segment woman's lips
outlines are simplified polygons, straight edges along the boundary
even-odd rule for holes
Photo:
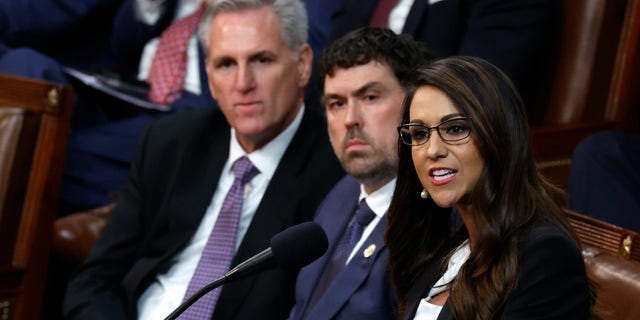
[[[429,171],[430,178],[432,183],[437,186],[446,184],[452,181],[456,175],[457,171],[452,169],[446,168],[434,168]]]

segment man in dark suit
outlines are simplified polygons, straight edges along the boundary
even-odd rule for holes
[[[114,51],[120,73],[125,78],[144,80],[148,80],[148,71],[154,52],[153,47],[157,48],[157,41],[172,24],[198,10],[202,1],[167,0],[163,2],[144,0],[125,0],[115,17],[111,41],[112,50]],[[191,51],[187,56],[187,65],[193,65],[191,69],[187,68],[187,81],[192,85],[186,84],[180,97],[170,104],[176,109],[187,109],[200,108],[204,106],[211,106],[214,102],[211,97],[207,83],[207,78],[205,62],[205,53],[201,43],[194,41],[197,37],[195,33],[190,36],[194,39],[186,48]],[[142,8],[147,8],[147,12],[140,12]],[[147,7],[152,5],[156,10]]]
[[[109,38],[115,13],[123,0],[23,0],[21,1],[0,1],[0,41],[13,48],[27,47],[42,53],[64,65],[85,69],[104,69],[113,67],[113,57],[109,48]]]
[[[154,46],[164,31],[181,18],[197,10],[201,1],[168,0],[164,1],[138,0],[86,0],[81,3],[77,1],[38,1],[0,2],[0,40],[11,46],[30,46],[23,48],[12,48],[0,57],[0,72],[41,79],[72,85],[75,93],[72,126],[69,138],[58,214],[63,215],[105,204],[114,200],[109,195],[123,187],[135,149],[144,129],[151,123],[170,114],[192,109],[213,107],[216,103],[209,92],[202,48],[192,33],[186,62],[187,66],[185,85],[179,98],[170,103],[172,110],[168,112],[157,112],[141,108],[94,89],[65,74],[64,68],[69,67],[90,73],[106,74],[123,82],[136,83],[143,90],[147,77],[137,77],[140,70],[148,70],[157,51]],[[158,17],[154,20],[146,16],[154,14]],[[154,21],[143,21],[144,16]]]
[[[303,89],[309,77],[312,57],[311,50],[306,42],[307,30],[304,8],[298,0],[250,2],[240,0],[218,0],[210,4],[201,24],[201,38],[208,53],[207,68],[209,88],[221,108],[192,111],[162,119],[146,130],[132,165],[129,178],[107,227],[76,276],[69,284],[65,302],[65,317],[72,319],[162,319],[184,300],[202,265],[216,264],[224,257],[207,255],[206,251],[224,223],[219,220],[228,215],[226,195],[234,193],[236,162],[247,159],[257,172],[247,180],[239,195],[241,212],[236,223],[225,227],[237,227],[230,265],[236,265],[269,246],[270,238],[287,227],[310,219],[319,202],[343,173],[330,147],[322,117],[303,105]],[[275,269],[223,286],[212,314],[202,315],[202,319],[284,319],[293,304],[293,292],[296,274]]]
[[[603,131],[591,135],[579,143],[572,154],[568,187],[568,199],[570,209],[625,228],[640,232],[640,170],[640,135],[613,131]]]
[[[204,57],[204,51],[195,34],[191,32],[186,52],[184,84],[180,89],[180,94],[175,100],[165,103],[171,106],[171,112],[148,111],[73,82],[77,89],[79,101],[74,116],[74,126],[69,141],[66,165],[61,193],[60,209],[61,213],[78,211],[104,204],[111,201],[109,194],[122,188],[138,141],[144,129],[151,123],[170,114],[194,109],[215,107],[216,103],[209,92]],[[115,66],[109,75],[129,83],[136,83],[144,90],[150,69],[159,50],[157,45],[164,31],[181,19],[198,11],[201,1],[170,0],[161,2],[145,0],[125,0],[112,19],[113,28],[109,42],[115,61]]]
[[[547,48],[545,44],[546,36],[553,26],[555,0],[479,0],[475,1],[457,0],[398,0],[392,12],[388,12],[388,25],[394,31],[412,35],[415,39],[427,43],[437,56],[463,55],[478,56],[491,62],[507,73],[520,90],[526,94],[528,88],[527,84],[535,75],[537,64]],[[360,1],[356,0],[342,0],[342,7],[333,16],[333,39],[342,36],[349,31],[370,24],[379,4],[389,0]]]
[[[429,61],[432,55],[425,45],[405,36],[398,36],[388,29],[364,28],[350,33],[329,46],[320,58],[320,70],[324,91],[323,96],[332,146],[342,165],[348,173],[329,194],[317,211],[315,220],[326,230],[329,241],[329,249],[323,257],[301,270],[296,285],[296,303],[290,315],[290,319],[393,319],[396,315],[396,300],[388,278],[387,251],[384,242],[384,234],[387,223],[386,213],[394,189],[397,166],[397,148],[396,127],[400,123],[402,103],[405,96],[404,82],[413,68]],[[355,232],[353,228],[361,228],[362,233]]]

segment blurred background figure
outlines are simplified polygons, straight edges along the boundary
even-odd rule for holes
[[[571,161],[568,192],[569,206],[573,210],[625,228],[640,232],[640,136],[619,132],[600,132],[588,137],[577,146],[572,156]]]
[[[329,43],[350,31],[367,25],[388,27],[395,32],[408,34],[430,46],[436,56],[464,55],[477,56],[487,60],[501,68],[525,95],[529,89],[529,82],[535,82],[541,55],[545,54],[547,35],[551,31],[557,10],[557,3],[552,0],[481,0],[475,1],[453,0],[375,0],[369,1],[347,0],[325,0],[319,5],[310,0],[309,8],[321,6],[323,10],[315,13],[310,10],[310,20],[326,21],[326,15],[330,17],[330,26],[319,29],[329,33]],[[318,83],[314,76],[311,84]]]
[[[123,187],[135,148],[144,128],[154,121],[167,115],[193,109],[217,107],[209,91],[204,62],[204,52],[194,32],[202,14],[202,0],[171,0],[165,1],[127,0],[120,7],[113,22],[111,44],[117,67],[108,76],[120,81],[140,86],[152,102],[172,107],[170,112],[146,110],[124,102],[92,89],[77,85],[79,101],[74,118],[74,130],[70,136],[60,203],[61,214],[90,208],[113,201],[109,195]],[[170,88],[162,93],[163,97],[155,100],[150,97],[154,87],[157,82],[167,81]],[[177,27],[180,37],[176,37],[171,26]],[[151,82],[149,75],[152,69],[156,75]],[[167,59],[167,54],[173,58]]]
[[[192,109],[217,107],[209,91],[204,64],[204,52],[195,35],[195,29],[202,13],[202,0],[175,0],[159,1],[147,0],[63,2],[45,0],[37,3],[9,1],[0,2],[0,15],[11,16],[6,20],[0,20],[0,33],[6,46],[0,58],[0,72],[41,79],[72,85],[75,90],[75,103],[58,211],[61,216],[74,212],[95,207],[114,201],[113,195],[123,187],[136,145],[144,128],[152,122],[166,115]],[[151,104],[169,105],[169,112],[146,109],[89,86],[71,75],[68,68],[98,76],[100,80],[108,79],[110,83],[119,83],[113,89],[123,92],[125,88],[134,88],[144,100],[149,99]],[[159,90],[149,90],[159,84],[167,88]],[[152,93],[163,98],[151,98]]]
[[[50,57],[63,65],[78,68],[92,70],[100,69],[106,70],[115,66],[109,43],[114,15],[124,0],[31,0],[9,1],[0,1],[0,41],[9,47],[16,48],[27,47]]]

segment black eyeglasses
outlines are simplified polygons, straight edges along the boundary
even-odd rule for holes
[[[436,126],[430,127],[420,123],[409,123],[400,125],[397,129],[400,137],[403,143],[410,146],[418,146],[426,143],[429,139],[431,135],[431,130],[436,130],[441,139],[446,142],[452,142],[459,141],[468,137],[471,131],[468,120],[472,118],[466,117],[461,117],[444,121]]]

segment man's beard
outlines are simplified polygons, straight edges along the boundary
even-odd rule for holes
[[[349,141],[353,139],[357,139],[365,142],[373,148],[373,152],[366,152],[356,151],[343,154],[340,160],[344,169],[362,184],[377,184],[381,181],[387,181],[393,178],[397,173],[398,158],[395,152],[386,153],[375,145],[371,143],[371,139],[363,132],[357,126],[349,130],[343,141],[342,147],[345,151]]]

